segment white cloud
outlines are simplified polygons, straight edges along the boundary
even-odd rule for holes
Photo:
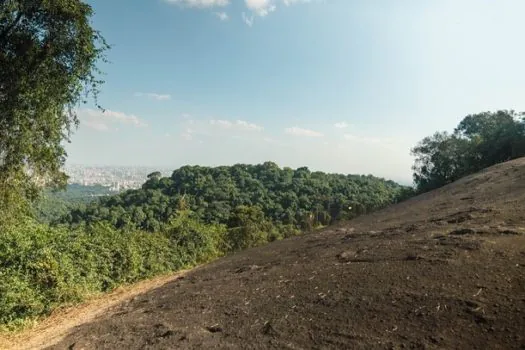
[[[288,6],[299,3],[307,3],[312,1],[310,0],[283,0],[283,3],[287,6]]]
[[[185,130],[185,132],[181,133],[181,137],[183,140],[190,141],[193,139],[193,130],[188,128],[188,129]]]
[[[109,129],[108,125],[101,121],[93,120],[87,120],[80,122],[85,125],[89,128],[99,131],[108,131]]]
[[[248,9],[253,12],[262,17],[263,17],[276,10],[276,6],[274,2],[276,2],[273,0],[245,0],[245,4]]]
[[[253,13],[261,17],[265,17],[270,13],[276,11],[278,2],[282,2],[285,6],[289,6],[294,4],[303,3],[307,3],[312,0],[245,0],[245,4],[248,9]],[[245,18],[249,18],[243,15],[243,19],[250,27],[253,23],[253,17],[249,22]]]
[[[264,137],[262,140],[267,143],[271,145],[284,145],[284,143],[283,142],[273,138],[269,137]]]
[[[242,21],[250,27],[254,24],[254,20],[255,16],[264,17],[277,10],[277,6],[290,6],[294,4],[305,3],[311,2],[313,0],[244,0],[245,5],[248,10],[248,14],[242,11],[241,15]],[[169,4],[173,4],[185,7],[197,8],[201,9],[223,7],[229,6],[232,0],[162,0]],[[223,11],[218,12],[214,12],[214,15],[218,17],[221,21],[225,21],[229,19],[229,15]]]
[[[149,93],[136,92],[135,95],[137,97],[145,97],[159,101],[171,100],[171,95],[167,94]]]
[[[343,129],[348,127],[349,125],[348,123],[344,122],[337,122],[339,123],[335,123],[334,126],[339,129]]]
[[[253,15],[248,17],[245,12],[241,12],[243,13],[241,14],[243,22],[249,26],[250,27],[252,26],[254,21],[254,17]]]
[[[225,21],[229,19],[229,17],[227,13],[225,12],[215,12],[215,14],[221,21]]]
[[[375,137],[361,136],[350,134],[345,134],[343,137],[347,140],[368,144],[377,144],[386,143],[392,141],[389,139],[383,139]]]
[[[211,120],[210,123],[212,125],[218,127],[222,129],[226,129],[244,131],[260,131],[264,129],[262,126],[256,125],[257,124],[246,122],[248,121],[238,120],[234,121],[234,122],[226,120]]]
[[[217,119],[207,120],[189,119],[182,123],[183,130],[180,134],[181,139],[188,141],[199,139],[203,137],[215,139],[219,138],[241,136],[248,133],[252,139],[254,134],[265,135],[261,132],[265,129],[257,124],[242,120],[221,120]]]
[[[163,0],[166,2],[171,4],[175,4],[183,6],[192,7],[203,8],[220,7],[224,7],[230,4],[230,0]]]
[[[321,133],[316,131],[305,129],[297,127],[293,127],[289,128],[286,128],[284,133],[297,136],[318,137],[322,137],[325,136]]]
[[[126,124],[131,125],[135,127],[145,127],[148,125],[135,115],[130,115],[120,112],[108,110],[103,111],[99,110],[87,109],[83,109],[78,112],[79,119],[81,123],[92,129],[100,131],[108,131],[111,124]]]

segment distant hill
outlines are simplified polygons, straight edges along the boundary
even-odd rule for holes
[[[253,165],[241,164],[217,167],[185,166],[174,171],[171,177],[162,177],[159,172],[151,173],[141,189],[127,191],[111,197],[105,197],[90,203],[84,208],[74,210],[62,220],[72,225],[103,221],[108,222],[118,228],[128,227],[157,232],[178,209],[185,209],[191,211],[192,215],[205,223],[218,223],[233,227],[237,225],[236,220],[243,210],[248,210],[253,215],[261,215],[274,224],[307,230],[376,210],[392,203],[405,188],[396,183],[372,176],[332,174],[311,171],[305,167],[295,169],[278,167],[275,163],[267,162],[263,164]]]

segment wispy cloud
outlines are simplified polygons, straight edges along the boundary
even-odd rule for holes
[[[137,116],[115,111],[107,110],[103,111],[90,109],[84,109],[77,112],[81,123],[82,124],[92,129],[100,131],[106,131],[110,130],[110,125],[115,124],[125,124],[130,125],[136,127],[147,127],[147,124],[139,118]]]
[[[215,12],[215,15],[222,21],[227,21],[229,18],[228,14],[225,12]]]
[[[243,22],[250,27],[254,24],[255,17],[264,17],[277,10],[278,6],[290,6],[295,4],[312,2],[314,0],[243,0],[247,11],[240,14]],[[231,0],[162,0],[166,3],[185,7],[203,9],[222,8],[231,4]],[[230,17],[227,13],[223,11],[215,12],[213,14],[222,21],[227,21]]]
[[[210,120],[210,125],[223,129],[243,131],[261,131],[265,128],[256,124],[241,120],[232,121],[226,120]]]
[[[339,123],[335,123],[334,126],[339,129],[343,129],[348,127],[349,125],[348,123],[344,122],[337,122]]]
[[[298,127],[293,127],[289,128],[286,128],[284,133],[297,136],[316,137],[321,137],[325,136],[322,133],[315,131]]]
[[[242,12],[241,16],[244,23],[250,27],[252,26],[254,21],[254,17],[253,15],[249,16],[244,12]]]
[[[181,132],[181,138],[186,141],[190,141],[193,140],[193,133],[194,133],[192,129],[191,128],[187,128],[182,134]]]
[[[262,17],[263,17],[276,10],[275,0],[245,0],[245,4],[248,9],[253,12]]]
[[[388,139],[383,139],[375,137],[362,136],[350,134],[345,134],[343,137],[347,140],[363,143],[370,144],[377,144],[387,142],[391,141]]]
[[[294,5],[292,4],[304,3],[308,3],[312,1],[310,0],[283,0],[283,3],[287,6]]]
[[[103,121],[97,120],[91,120],[87,119],[89,120],[84,120],[80,122],[89,128],[99,131],[107,131],[109,130],[109,126],[105,123]]]
[[[276,145],[281,146],[285,145],[285,143],[277,139],[270,137],[264,137],[262,140],[266,143],[267,143],[273,146]]]
[[[190,7],[205,8],[220,7],[224,7],[230,4],[230,0],[163,0],[167,3]]]
[[[245,5],[249,11],[257,15],[257,16],[264,17],[273,12],[276,11],[278,4],[282,3],[283,5],[288,6],[295,4],[312,2],[310,0],[245,0]],[[250,26],[253,25],[253,17],[248,17],[245,15],[243,15],[244,22]]]
[[[261,135],[264,128],[257,124],[242,120],[232,120],[216,119],[206,120],[190,119],[181,124],[184,128],[184,131],[179,134],[181,138],[186,141],[191,141],[197,138],[206,137],[216,138],[241,136],[249,134],[251,139],[254,135],[254,133]]]
[[[169,94],[148,93],[137,92],[135,94],[136,97],[147,97],[147,98],[159,101],[171,100],[171,95]]]

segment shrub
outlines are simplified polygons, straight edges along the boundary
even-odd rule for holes
[[[135,231],[121,232],[103,224],[72,230],[61,227],[53,227],[36,223],[29,219],[24,219],[15,224],[1,227],[0,246],[0,324],[15,326],[19,324],[25,319],[47,314],[58,306],[79,302],[91,294],[108,291],[122,284],[129,283],[181,268],[184,264],[168,237],[159,233],[154,234]]]

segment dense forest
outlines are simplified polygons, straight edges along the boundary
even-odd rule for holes
[[[159,231],[177,211],[183,208],[192,213],[192,217],[207,224],[223,224],[230,228],[237,226],[238,216],[245,211],[260,212],[261,218],[272,223],[280,230],[298,229],[305,231],[381,208],[395,201],[403,188],[398,184],[371,176],[328,174],[321,172],[312,172],[305,167],[294,170],[286,167],[282,169],[272,162],[256,165],[241,164],[217,167],[185,166],[174,171],[171,177],[161,177],[159,172],[151,173],[141,189],[127,191],[116,196],[104,197],[81,208],[72,211],[62,218],[62,222],[75,226],[81,223],[107,222],[118,229],[138,229],[153,232]]]

